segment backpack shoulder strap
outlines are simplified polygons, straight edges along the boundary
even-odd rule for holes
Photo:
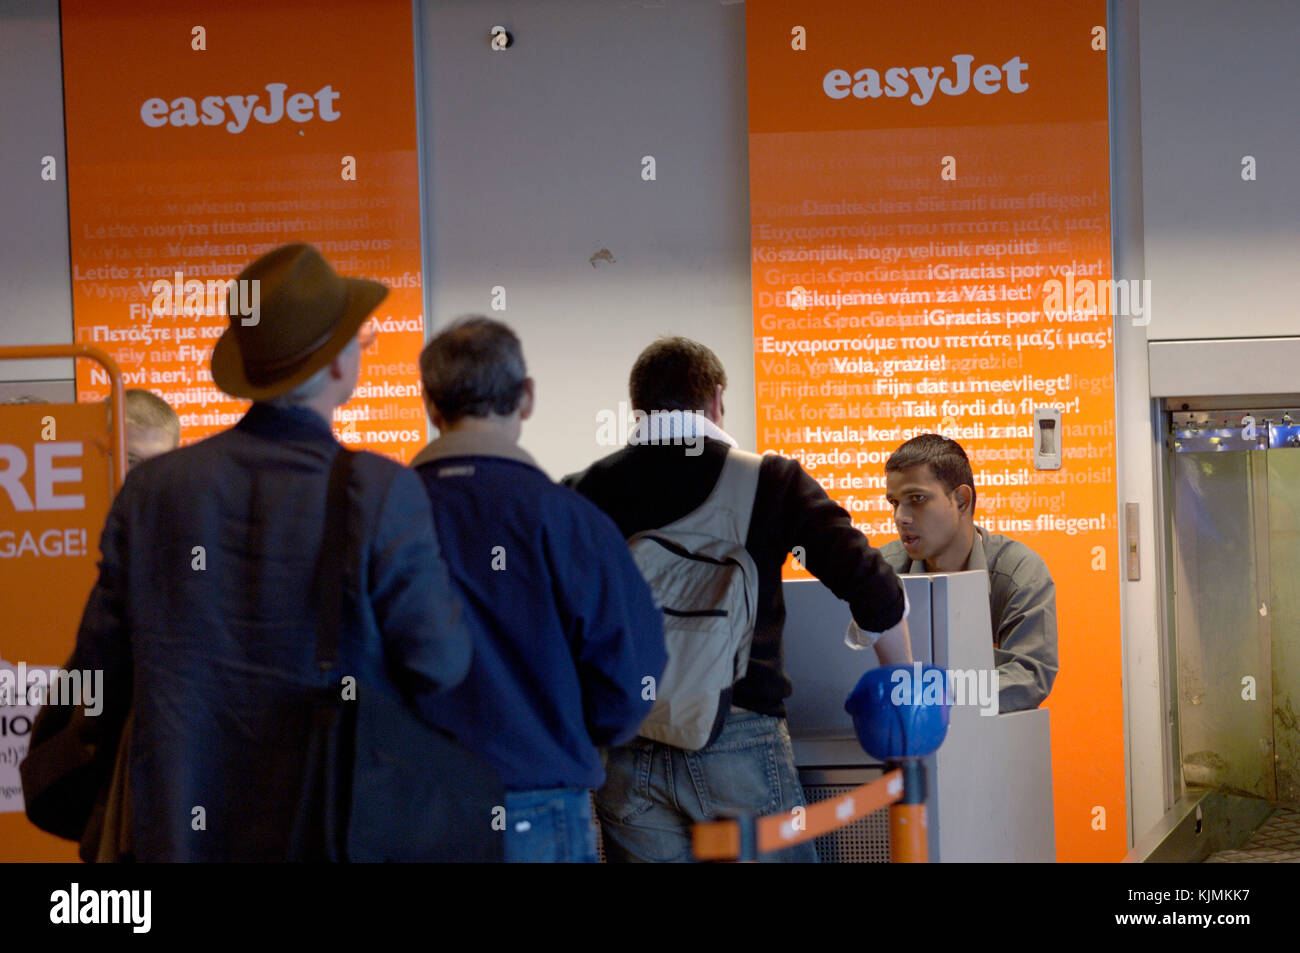
[[[741,531],[740,542],[744,543],[747,537],[757,490],[762,459],[760,455],[746,452],[732,447],[727,455],[722,472],[708,502],[727,508],[738,515],[743,525],[737,525]]]
[[[706,500],[695,510],[661,529],[704,533],[734,540],[743,546],[747,539],[762,460],[760,455],[730,448],[718,479]],[[720,525],[720,520],[728,525]]]

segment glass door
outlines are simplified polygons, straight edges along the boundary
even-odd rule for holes
[[[1300,433],[1287,410],[1181,412],[1172,415],[1169,490],[1171,525],[1171,575],[1181,768],[1186,784],[1275,801],[1300,804],[1300,735],[1296,715],[1300,694],[1300,588],[1295,585],[1300,568]]]

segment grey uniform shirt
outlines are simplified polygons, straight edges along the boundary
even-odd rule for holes
[[[1048,696],[1058,670],[1057,632],[1054,584],[1044,560],[1024,544],[977,527],[966,570],[987,570],[990,586],[990,609],[994,646],[994,658],[998,673],[1000,713],[1037,708]],[[924,561],[912,561],[898,539],[880,548],[881,554],[897,573],[926,573]]]

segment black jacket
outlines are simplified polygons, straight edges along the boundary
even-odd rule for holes
[[[850,517],[795,460],[768,454],[763,459],[746,546],[759,571],[758,610],[748,672],[736,686],[732,702],[738,706],[768,715],[785,716],[784,701],[793,688],[784,670],[782,640],[785,616],[780,570],[795,546],[804,547],[804,566],[850,606],[857,625],[867,631],[882,631],[897,624],[904,612],[902,587],[894,572],[862,533],[853,527]],[[702,454],[689,457],[680,445],[648,444],[625,447],[562,481],[585,495],[611,516],[625,537],[678,520],[705,501],[720,475],[728,447],[721,441],[705,438]]]

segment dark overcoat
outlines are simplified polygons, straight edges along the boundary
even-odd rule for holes
[[[322,540],[329,470],[339,447],[326,421],[308,409],[256,404],[236,427],[145,463],[133,470],[113,504],[101,541],[100,575],[87,604],[70,667],[104,670],[104,712],[90,721],[101,742],[114,737],[134,700],[134,729],[130,741],[130,781],[135,858],[144,861],[282,861],[303,785],[312,695],[340,675],[321,672],[315,662],[318,610],[311,595]],[[341,645],[342,668],[413,699],[458,684],[470,666],[471,642],[439,550],[426,495],[416,474],[383,457],[362,453],[356,458],[350,483],[352,579],[360,608]]]

